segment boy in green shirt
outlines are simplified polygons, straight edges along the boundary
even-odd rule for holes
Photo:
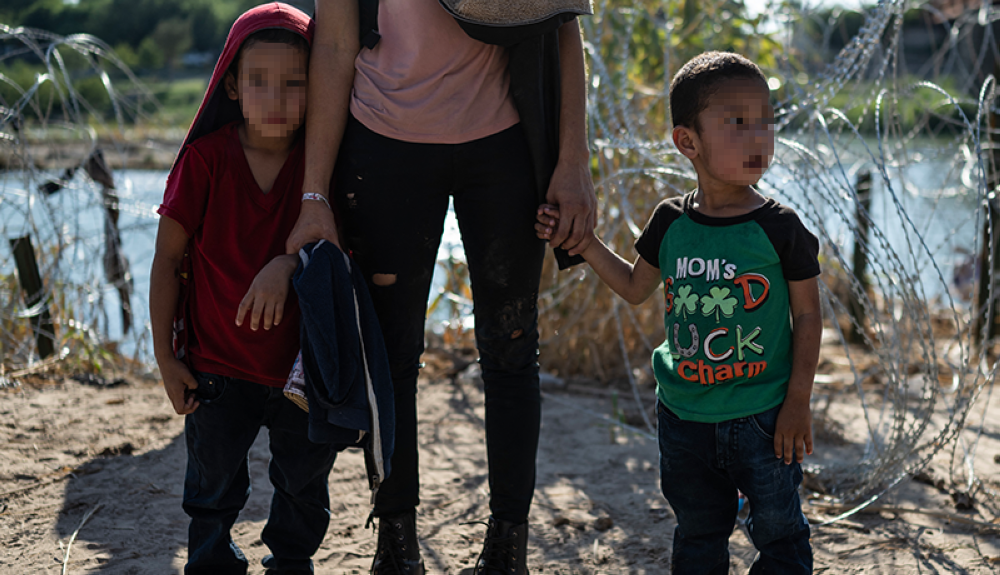
[[[798,493],[803,455],[812,453],[810,398],[822,327],[818,290],[818,242],[791,209],[761,195],[754,187],[772,160],[774,145],[774,114],[765,77],[756,65],[736,53],[708,52],[691,59],[675,76],[669,89],[674,144],[692,162],[698,175],[698,190],[660,203],[636,243],[638,257],[632,265],[596,240],[581,253],[605,283],[632,304],[642,303],[662,284],[665,301],[666,341],[653,352],[653,364],[657,385],[662,490],[677,516],[672,559],[673,575],[720,575],[729,573],[728,538],[734,526],[741,491],[750,503],[748,530],[759,553],[750,574],[801,574],[813,571],[809,527],[801,511]],[[542,205],[538,212],[537,235],[546,240],[558,224],[558,206]]]

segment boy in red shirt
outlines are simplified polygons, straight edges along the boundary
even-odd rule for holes
[[[167,180],[151,275],[150,308],[155,354],[167,394],[176,412],[186,415],[185,430],[188,458],[183,507],[191,519],[186,574],[245,575],[248,562],[229,534],[249,494],[248,452],[263,424],[269,428],[271,458],[269,474],[274,491],[269,518],[260,538],[273,553],[263,561],[270,575],[312,573],[311,557],[322,541],[330,518],[327,480],[337,449],[307,440],[307,414],[285,398],[282,390],[299,347],[299,310],[289,282],[298,257],[285,254],[284,244],[298,216],[300,204],[304,162],[301,133],[306,103],[308,57],[313,25],[309,17],[291,6],[275,3],[256,7],[241,16],[232,27],[203,102]],[[175,351],[173,327],[177,326],[183,344]]]

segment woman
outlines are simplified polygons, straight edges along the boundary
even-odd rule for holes
[[[343,219],[343,233],[361,269],[365,271],[389,353],[396,403],[396,442],[391,474],[378,492],[374,515],[379,518],[379,538],[372,573],[423,573],[416,533],[415,509],[419,501],[416,389],[428,293],[449,199],[453,198],[472,281],[476,337],[485,388],[491,515],[486,541],[474,573],[526,573],[527,519],[533,492],[539,425],[537,295],[545,245],[536,238],[533,227],[540,196],[527,141],[509,87],[506,49],[470,39],[436,0],[380,0],[376,27],[382,39],[368,31],[365,48],[359,50],[358,4],[353,0],[316,0],[315,35],[310,67],[310,109],[307,116],[306,167],[302,213],[287,245],[290,251],[319,238],[337,241],[336,223],[320,197],[327,195],[336,157],[334,196]],[[558,156],[544,199],[559,206],[563,216],[550,244],[567,249],[580,248],[594,221],[594,199],[585,126],[585,74],[580,30],[574,18],[558,29],[559,67]]]

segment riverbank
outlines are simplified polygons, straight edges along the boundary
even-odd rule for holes
[[[105,389],[66,378],[0,392],[0,572],[34,575],[57,573],[65,560],[70,573],[156,575],[181,573],[185,557],[187,519],[180,506],[185,462],[183,418],[172,413],[159,382],[135,380]],[[614,428],[594,414],[612,414],[611,389],[544,378],[542,427],[535,498],[530,518],[529,568],[539,575],[664,575],[669,573],[669,557],[675,518],[659,492],[657,442],[644,433]],[[948,479],[950,449],[938,455],[924,473],[905,480],[876,503],[872,511],[826,525],[839,509],[804,487],[803,510],[811,521],[817,574],[915,575],[925,573],[988,575],[1000,568],[1000,526],[987,494],[960,501]],[[434,349],[424,355],[419,404],[422,486],[418,523],[428,574],[470,575],[486,528],[469,522],[484,521],[489,513],[482,381],[470,354]],[[363,526],[370,510],[362,457],[355,450],[341,455],[330,478],[332,516],[328,534],[315,558],[317,575],[363,574],[368,572],[377,536]],[[823,414],[837,415],[833,426],[818,413],[815,463],[850,457],[863,446],[864,416],[840,395],[830,405],[831,381],[842,378],[833,372],[817,383],[816,407],[827,404]],[[260,561],[268,551],[259,538],[272,492],[267,480],[266,430],[249,453],[254,490],[232,534],[251,562],[251,574],[263,573]],[[995,490],[1000,458],[1000,398],[995,393],[976,450],[976,467],[987,488]],[[744,574],[755,554],[744,526],[737,526],[731,538],[732,574]],[[636,419],[630,400],[618,402],[628,421]],[[824,347],[824,357],[837,354],[836,348]]]
[[[139,135],[123,139],[99,138],[95,140],[74,139],[60,140],[51,139],[35,142],[29,140],[22,150],[17,144],[0,147],[0,170],[22,170],[27,167],[44,170],[59,170],[79,166],[95,148],[99,148],[103,153],[106,162],[112,170],[133,169],[166,170],[170,168],[183,138],[183,132],[178,137],[176,129],[166,133],[144,136]]]

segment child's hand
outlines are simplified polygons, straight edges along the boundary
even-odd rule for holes
[[[559,219],[559,211],[558,206],[547,204],[543,204],[539,206],[536,216],[537,220],[535,227],[537,236],[541,239],[546,240],[550,240],[558,227]]]
[[[192,413],[198,408],[199,404],[193,392],[199,386],[188,368],[182,361],[172,358],[159,362],[159,366],[166,393],[176,413],[183,415]]]
[[[813,441],[811,424],[812,420],[811,413],[808,402],[803,403],[786,400],[779,411],[774,438],[774,451],[776,458],[783,459],[786,464],[791,464],[793,457],[793,450],[795,461],[802,463],[804,455],[813,453]]]
[[[237,326],[242,326],[247,312],[251,310],[250,321],[250,330],[257,331],[262,321],[264,330],[268,330],[273,326],[280,324],[283,316],[283,309],[289,290],[290,279],[297,265],[297,256],[283,255],[275,258],[270,262],[258,273],[244,298],[240,303],[235,321]]]

